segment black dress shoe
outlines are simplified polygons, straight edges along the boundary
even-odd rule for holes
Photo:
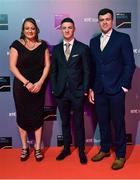
[[[71,154],[70,151],[71,150],[67,150],[63,149],[61,153],[56,157],[56,160],[62,160],[66,157]]]
[[[83,164],[87,164],[87,158],[84,151],[80,151],[79,153],[80,163]]]

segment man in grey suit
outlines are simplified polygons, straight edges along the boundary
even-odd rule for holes
[[[97,154],[91,159],[94,161],[99,161],[106,157],[110,156],[111,138],[111,132],[110,121],[112,121],[114,127],[115,133],[115,148],[116,158],[112,165],[112,169],[116,170],[121,169],[124,165],[125,161],[126,149],[126,142],[125,119],[124,120],[125,112],[125,95],[131,87],[131,82],[135,68],[133,49],[131,41],[129,35],[124,33],[119,32],[113,29],[113,11],[109,9],[101,9],[98,14],[99,25],[102,33],[90,40],[90,46],[92,58],[91,65],[93,73],[91,81],[91,86],[89,98],[90,102],[95,104],[96,113],[99,124],[101,139],[101,148],[98,154]]]
[[[60,115],[62,122],[62,130],[64,141],[64,148],[60,154],[55,158],[58,160],[62,160],[70,154],[71,132],[70,122],[71,114],[71,109],[73,112],[74,124],[76,137],[76,141],[78,148],[79,152],[79,156],[81,164],[87,164],[87,158],[84,151],[85,149],[85,143],[84,120],[83,116],[84,114],[84,100],[89,90],[89,62],[90,52],[88,46],[78,41],[74,38],[75,26],[74,21],[70,18],[64,18],[61,23],[61,30],[63,37],[63,41],[54,47],[52,55],[51,73],[51,77],[52,91],[56,98]]]

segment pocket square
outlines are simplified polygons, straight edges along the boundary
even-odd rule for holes
[[[80,55],[79,54],[76,54],[72,55],[72,57],[76,57]]]

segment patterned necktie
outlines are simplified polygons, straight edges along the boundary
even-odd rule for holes
[[[72,44],[67,43],[65,44],[66,48],[65,52],[66,60],[68,61],[70,54],[70,45]]]

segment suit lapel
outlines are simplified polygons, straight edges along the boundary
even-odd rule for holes
[[[110,52],[110,48],[113,47],[113,44],[115,40],[115,30],[113,30],[108,42],[103,50],[104,51],[101,51],[103,54],[108,52],[109,50]]]
[[[77,46],[78,48],[77,44],[78,46],[78,41],[76,40],[74,40],[73,46],[71,50],[70,56],[67,62],[70,63],[73,55],[77,53]]]
[[[77,49],[77,42],[78,44],[77,40],[74,40],[73,46],[71,52],[70,57],[70,59],[72,55],[76,53],[75,52]]]
[[[94,45],[95,51],[96,52],[98,57],[101,57],[98,59],[101,59],[102,53],[102,52],[100,48],[100,39],[101,35],[102,34],[98,35],[96,42],[96,43],[95,47]]]
[[[59,48],[60,55],[63,62],[67,63],[67,61],[65,55],[63,46],[63,42],[61,42]]]

